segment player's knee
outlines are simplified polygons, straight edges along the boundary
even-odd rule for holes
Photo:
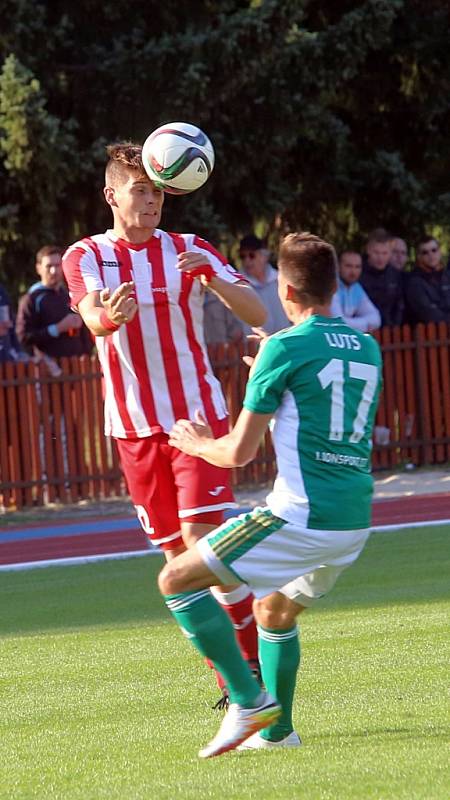
[[[181,590],[178,585],[179,581],[177,577],[177,571],[173,569],[169,561],[164,567],[160,573],[158,579],[158,584],[161,594],[165,596],[179,593]]]
[[[274,602],[271,598],[264,598],[260,600],[255,600],[253,607],[255,618],[258,624],[264,628],[275,630],[279,629],[284,630],[294,626],[297,613],[301,610],[285,598],[278,597]]]

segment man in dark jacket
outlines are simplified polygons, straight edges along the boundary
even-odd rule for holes
[[[391,245],[389,236],[384,229],[377,229],[369,235],[366,248],[367,256],[360,282],[372,302],[380,312],[382,326],[402,324],[404,315],[404,299],[402,273],[390,264]]]
[[[425,236],[418,243],[416,247],[416,266],[410,275],[406,289],[406,294],[408,317],[413,324],[420,322],[426,323],[432,321],[437,322],[441,321],[450,322],[450,269],[444,267],[439,244],[433,237]]]
[[[4,286],[0,284],[0,363],[4,363],[10,361],[14,362],[27,359],[26,354],[22,352],[14,329],[14,316],[10,298]]]
[[[43,354],[52,358],[90,353],[93,347],[92,337],[91,337],[79,314],[71,312],[68,292],[64,283],[62,267],[62,250],[52,245],[46,245],[39,250],[36,256],[36,270],[41,280],[31,286],[26,295],[22,297],[19,303],[16,325],[17,336],[22,345],[31,353],[39,356]]]

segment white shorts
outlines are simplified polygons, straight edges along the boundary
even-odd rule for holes
[[[331,589],[342,571],[358,558],[370,534],[370,529],[340,531],[305,529],[277,517],[267,508],[256,508],[250,512],[231,519],[198,541],[196,545],[204,562],[223,584],[247,583],[252,589],[255,596],[260,598],[279,590],[295,602],[308,606]]]

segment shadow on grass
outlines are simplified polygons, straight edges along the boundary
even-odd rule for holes
[[[36,633],[42,631],[82,628],[88,626],[116,626],[147,623],[157,623],[171,619],[157,588],[157,576],[163,564],[163,557],[155,556],[66,567],[44,568],[21,572],[0,573],[0,634],[5,635]],[[314,613],[349,609],[353,607],[371,607],[441,600],[449,596],[448,578],[449,570],[449,545],[450,528],[446,526],[376,534],[372,536],[359,561],[341,577],[335,590],[315,607]]]

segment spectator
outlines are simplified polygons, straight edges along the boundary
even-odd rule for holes
[[[341,316],[348,325],[362,332],[373,331],[381,326],[381,317],[378,310],[371,301],[359,282],[362,271],[362,259],[359,253],[352,251],[344,251],[341,255],[339,261],[339,278],[338,289],[332,300],[332,313],[336,316]]]
[[[41,280],[31,286],[26,295],[22,297],[19,303],[16,325],[16,330],[19,341],[29,352],[42,358],[48,357],[53,359],[65,356],[79,355],[92,352],[93,344],[92,339],[79,314],[71,312],[68,292],[63,281],[62,262],[62,251],[57,246],[47,245],[39,250],[36,256],[36,270]]]
[[[224,304],[217,295],[210,291],[206,291],[204,301],[204,335],[206,344],[233,343],[238,344],[242,339],[243,335],[242,324],[231,311]]]
[[[21,349],[14,328],[14,316],[9,296],[5,288],[0,283],[0,363],[11,361],[15,362],[21,360],[26,360],[26,355]]]
[[[265,247],[263,241],[252,233],[241,238],[239,254],[244,273],[250,282],[252,287],[266,307],[268,316],[263,328],[266,333],[271,334],[290,325],[289,321],[282,307],[278,294],[278,273],[269,262],[269,252]],[[248,325],[242,324],[245,337],[252,333],[252,329]]]
[[[391,250],[390,263],[401,272],[405,270],[408,260],[408,250],[407,243],[402,238],[396,237],[391,238]]]
[[[382,326],[389,325],[398,325],[402,323],[404,314],[404,302],[402,273],[390,263],[391,248],[390,243],[390,237],[384,229],[379,228],[374,230],[369,236],[366,247],[367,255],[360,282],[371,300],[380,312]]]
[[[413,324],[420,322],[443,321],[450,322],[450,268],[444,266],[439,243],[434,237],[424,236],[418,243],[416,249],[416,268],[411,272],[406,289],[407,308],[409,318]]]

